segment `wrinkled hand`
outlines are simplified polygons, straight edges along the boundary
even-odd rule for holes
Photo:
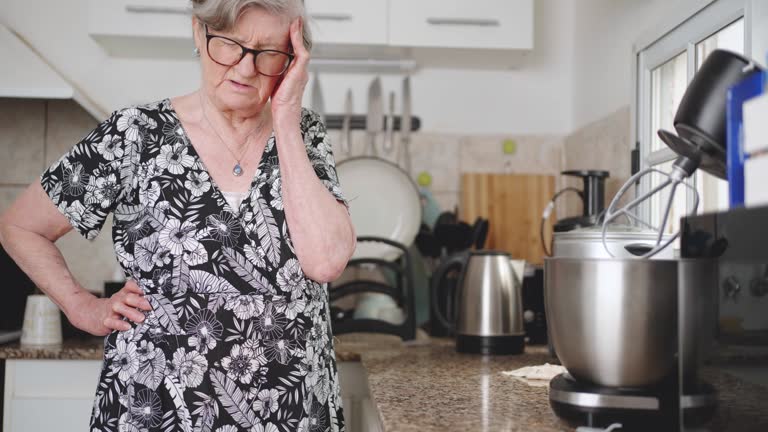
[[[272,95],[272,118],[278,122],[294,122],[298,124],[300,120],[302,99],[309,75],[307,69],[309,61],[309,53],[304,46],[302,33],[303,23],[299,17],[291,23],[289,30],[292,45],[295,57],[282,78],[278,83]]]
[[[97,336],[104,336],[115,330],[122,331],[130,329],[131,325],[122,318],[126,318],[137,323],[144,321],[144,315],[139,309],[147,311],[151,310],[151,304],[143,297],[143,293],[139,286],[130,279],[123,287],[109,298],[99,298],[91,295],[81,300],[79,304],[73,305],[71,313],[67,314],[73,325],[82,330]]]

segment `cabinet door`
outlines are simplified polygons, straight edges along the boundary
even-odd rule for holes
[[[387,11],[387,0],[306,0],[307,13],[315,41],[319,43],[338,44],[361,44],[382,45],[387,43],[387,30],[388,26]]]
[[[390,0],[390,44],[400,46],[462,48],[515,49],[533,49],[533,0],[417,0]]]

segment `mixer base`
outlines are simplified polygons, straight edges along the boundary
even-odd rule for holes
[[[683,407],[684,422],[687,427],[702,425],[709,421],[715,413],[717,404],[717,397],[715,389],[706,383],[700,383],[697,387],[695,394],[685,395],[679,401],[675,396],[677,392],[674,385],[662,385],[649,389],[610,388],[576,382],[568,373],[555,377],[550,383],[550,405],[557,416],[574,424],[605,428],[614,423],[622,423],[623,429],[628,431],[639,430],[646,431],[652,428],[662,428],[666,430],[676,430],[680,422],[680,405]]]
[[[518,335],[484,336],[458,334],[456,338],[456,351],[464,353],[476,353],[494,355],[500,355],[523,354],[525,345],[524,334]]]

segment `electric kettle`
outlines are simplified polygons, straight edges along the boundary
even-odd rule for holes
[[[477,250],[450,255],[432,275],[431,288],[432,309],[435,313],[435,318],[445,326],[454,330],[456,337],[456,348],[458,352],[490,354],[518,354],[524,352],[524,331],[522,313],[522,305],[521,280],[515,272],[510,255],[504,252],[489,250]],[[451,313],[443,314],[438,300],[445,297],[458,300],[445,302],[456,309]],[[461,271],[456,284],[447,284],[443,282],[453,270]],[[456,317],[455,320],[448,320],[445,315]]]

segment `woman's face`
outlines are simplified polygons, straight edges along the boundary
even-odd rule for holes
[[[194,28],[197,45],[200,50],[203,88],[208,96],[212,98],[220,109],[237,111],[244,115],[252,115],[258,113],[268,101],[281,77],[271,77],[260,74],[255,67],[253,54],[249,53],[238,63],[232,66],[225,66],[217,63],[210,58],[206,46],[205,30],[195,22]],[[291,53],[289,32],[290,22],[288,18],[271,14],[259,7],[249,7],[240,15],[234,27],[228,31],[219,31],[209,28],[209,34],[220,35],[236,41],[245,47],[260,50],[270,49]]]

